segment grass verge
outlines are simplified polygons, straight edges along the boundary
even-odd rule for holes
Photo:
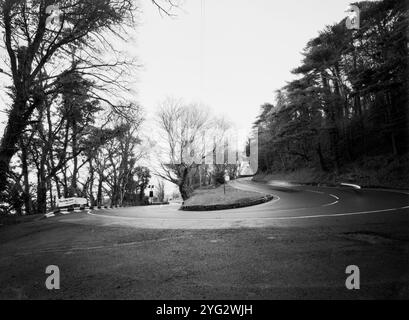
[[[202,211],[221,210],[237,208],[260,204],[272,200],[273,196],[264,194],[236,189],[227,184],[225,187],[225,193],[223,185],[213,189],[197,189],[189,199],[185,201],[180,210],[195,211]]]

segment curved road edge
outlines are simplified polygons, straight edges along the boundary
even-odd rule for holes
[[[235,203],[224,204],[206,205],[196,205],[186,206],[182,205],[180,209],[180,210],[187,211],[214,211],[221,210],[234,209],[252,206],[262,204],[273,200],[277,198],[273,195],[271,194],[267,194],[263,196],[255,199],[253,199]]]

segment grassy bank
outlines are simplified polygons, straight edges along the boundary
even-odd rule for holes
[[[262,203],[272,199],[264,194],[236,189],[227,184],[225,187],[225,194],[223,185],[216,188],[197,189],[188,200],[185,201],[182,207],[183,210],[193,210],[197,211],[202,210],[204,211],[209,210],[217,210],[242,207]]]
[[[364,158],[358,161],[343,167],[338,174],[334,172],[324,172],[319,170],[308,168],[300,169],[295,171],[287,172],[260,173],[255,176],[253,180],[256,181],[282,180],[297,183],[330,184],[336,184],[342,182],[349,182],[358,184],[364,187],[378,187],[402,189],[409,189],[409,155],[406,155],[398,157],[388,156],[370,157]]]
[[[44,217],[44,215],[42,214],[36,214],[34,215],[19,216],[17,215],[0,215],[0,227],[6,225],[12,225],[22,223],[35,221],[40,219]]]

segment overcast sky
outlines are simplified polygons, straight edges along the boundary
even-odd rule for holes
[[[142,20],[135,38],[134,51],[144,66],[138,76],[135,88],[139,93],[137,98],[150,114],[158,102],[166,96],[173,96],[203,102],[219,113],[226,115],[240,127],[249,129],[257,116],[260,104],[273,101],[274,91],[285,85],[287,81],[294,78],[290,71],[299,65],[302,58],[301,53],[308,40],[316,36],[325,26],[342,20],[350,1],[346,0],[314,0],[304,1],[288,0],[284,1],[262,0],[185,0],[181,10],[175,10],[176,18],[161,17],[150,1],[143,1],[143,11]]]
[[[225,115],[241,128],[250,128],[256,117],[261,103],[273,101],[273,93],[294,77],[290,71],[298,65],[302,59],[301,52],[308,40],[316,36],[324,26],[340,21],[344,16],[350,0],[312,0],[304,1],[288,0],[284,1],[262,0],[185,0],[181,8],[173,11],[177,16],[173,18],[160,15],[156,7],[147,0],[141,1],[143,11],[140,24],[128,46],[143,66],[135,76],[134,89],[138,94],[137,99],[146,110],[149,119],[158,102],[169,96],[202,102],[220,114]],[[0,134],[7,116],[0,112]],[[4,90],[0,94],[0,103],[4,104]]]

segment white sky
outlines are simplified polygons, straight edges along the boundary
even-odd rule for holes
[[[162,17],[150,1],[143,1],[143,11],[142,20],[135,38],[134,52],[144,67],[139,73],[135,88],[138,92],[138,100],[149,114],[165,96],[183,97],[187,100],[200,101],[209,106],[218,113],[226,115],[240,128],[250,128],[258,113],[260,105],[266,102],[273,102],[273,93],[295,77],[289,72],[299,65],[302,58],[301,51],[309,40],[317,35],[325,26],[339,21],[346,16],[345,11],[351,1],[345,0],[313,0],[303,1],[289,0],[283,1],[261,0],[185,0],[181,10],[175,10],[177,18]]]
[[[141,0],[142,10],[141,21],[129,46],[132,55],[137,57],[143,66],[135,76],[134,89],[137,93],[137,99],[145,109],[149,119],[158,102],[169,96],[202,102],[219,114],[225,115],[240,128],[249,129],[258,113],[260,104],[273,101],[273,92],[295,77],[289,72],[299,65],[302,58],[301,52],[308,40],[314,37],[327,25],[341,20],[346,15],[345,11],[351,0],[310,0],[306,1],[288,0],[283,1],[267,0],[183,0],[181,8],[173,11],[177,16],[173,18],[160,15],[156,7],[148,0]],[[5,94],[3,89],[0,93],[0,109],[4,110]],[[6,115],[0,111],[0,133],[2,133]]]

